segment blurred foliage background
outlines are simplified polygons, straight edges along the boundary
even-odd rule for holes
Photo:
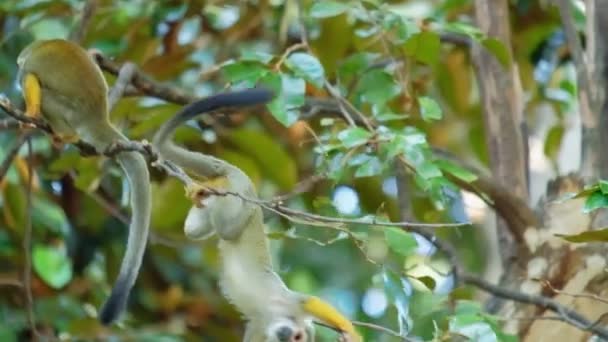
[[[499,41],[485,36],[472,24],[470,0],[400,1],[305,1],[283,0],[231,1],[147,1],[99,0],[81,43],[119,62],[131,61],[152,78],[200,98],[225,89],[264,84],[276,90],[280,96],[263,111],[237,113],[229,117],[190,124],[178,129],[177,140],[190,148],[217,156],[242,168],[255,182],[261,197],[269,199],[307,185],[306,191],[284,201],[290,207],[334,217],[474,223],[460,228],[439,228],[432,231],[438,238],[452,241],[468,270],[483,273],[488,251],[483,225],[488,210],[480,198],[461,192],[447,176],[470,182],[476,176],[431,152],[439,147],[484,170],[488,160],[479,100],[468,44],[481,43],[503,64],[518,63],[529,107],[551,106],[556,112],[550,118],[530,115],[534,171],[546,178],[561,170],[562,143],[571,119],[565,112],[573,102],[574,92],[571,69],[565,68],[557,12],[534,1],[511,1],[513,61]],[[28,340],[31,336],[21,278],[27,264],[22,246],[28,219],[32,224],[31,250],[33,309],[39,333],[67,340],[238,341],[244,328],[239,314],[221,296],[217,283],[219,267],[215,240],[195,243],[184,238],[181,228],[189,205],[180,183],[152,167],[153,211],[151,240],[127,313],[120,324],[105,329],[96,320],[96,311],[109,292],[124,251],[128,222],[128,186],[118,166],[105,157],[83,157],[73,145],[57,150],[46,135],[38,134],[32,140],[32,155],[23,147],[0,184],[0,341]],[[427,340],[451,336],[482,336],[480,340],[515,340],[499,330],[499,319],[482,313],[480,302],[468,288],[455,288],[448,263],[428,240],[397,228],[357,224],[346,225],[347,231],[297,224],[272,213],[265,213],[277,270],[290,288],[324,297],[352,319],[386,327],[400,334]],[[85,1],[3,0],[0,4],[0,89],[14,104],[23,104],[16,82],[16,57],[22,48],[35,39],[66,38],[78,28]],[[111,113],[112,120],[133,140],[149,139],[160,125],[179,109],[179,105],[151,97],[123,97]],[[359,122],[351,126],[340,114],[340,106],[352,107],[373,124],[372,130]],[[18,139],[17,131],[0,131],[0,161],[4,159]],[[399,202],[396,157],[404,157],[410,167],[400,184],[407,190]],[[391,341],[399,338],[375,329],[359,328],[368,341]],[[34,167],[30,216],[27,207],[28,162]],[[321,340],[335,340],[335,332],[318,327]],[[110,86],[116,77],[106,74]]]

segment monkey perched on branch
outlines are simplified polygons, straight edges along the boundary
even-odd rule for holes
[[[100,69],[84,49],[74,43],[60,39],[35,41],[22,51],[17,60],[26,107],[26,115],[36,117],[41,116],[48,122],[54,133],[54,138],[63,143],[72,143],[81,140],[93,146],[100,151],[104,151],[114,143],[130,141],[109,122],[107,93],[108,87]],[[145,160],[138,152],[121,152],[115,156],[129,180],[131,195],[132,221],[129,230],[127,246],[117,279],[110,295],[100,312],[99,318],[104,325],[114,321],[125,308],[130,291],[137,278],[147,243],[151,210],[151,200],[148,168]]]

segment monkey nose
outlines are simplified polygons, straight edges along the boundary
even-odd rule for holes
[[[280,328],[276,331],[276,333],[277,339],[281,342],[289,342],[293,334],[293,330],[290,327],[284,326]]]

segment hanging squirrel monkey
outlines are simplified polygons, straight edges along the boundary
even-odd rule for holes
[[[218,158],[184,149],[171,141],[175,129],[182,123],[201,114],[215,110],[262,104],[271,100],[273,93],[264,89],[250,89],[241,91],[218,94],[188,105],[162,126],[155,136],[153,143],[161,157],[173,162],[195,177],[206,177],[206,181],[189,186],[185,191],[195,204],[188,213],[184,227],[185,234],[192,239],[205,239],[216,233],[220,236],[219,247],[222,262],[221,287],[225,296],[248,320],[244,338],[245,342],[297,342],[314,341],[314,329],[311,322],[315,319],[342,332],[342,341],[362,341],[351,322],[330,305],[318,298],[289,290],[278,275],[273,271],[261,208],[257,205],[232,195],[214,195],[213,190],[235,192],[247,198],[257,198],[256,191],[249,177],[240,169]]]
[[[20,69],[22,87],[26,104],[26,115],[43,117],[50,125],[57,139],[67,143],[81,140],[92,145],[99,151],[104,151],[114,142],[129,140],[109,122],[107,97],[108,87],[101,71],[84,49],[72,42],[57,39],[37,41],[25,48],[20,54],[17,61]],[[145,160],[138,152],[122,152],[117,154],[116,159],[123,169],[129,181],[131,193],[132,220],[130,225],[127,246],[118,277],[110,295],[100,312],[99,319],[104,324],[111,324],[125,308],[130,291],[136,280],[142,261],[147,243],[151,208],[151,200],[148,168]]]

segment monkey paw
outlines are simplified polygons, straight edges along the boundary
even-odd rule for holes
[[[213,190],[206,186],[199,184],[195,182],[190,183],[192,184],[187,185],[185,189],[186,195],[192,202],[195,207],[199,208],[205,208],[204,200],[213,194]]]

